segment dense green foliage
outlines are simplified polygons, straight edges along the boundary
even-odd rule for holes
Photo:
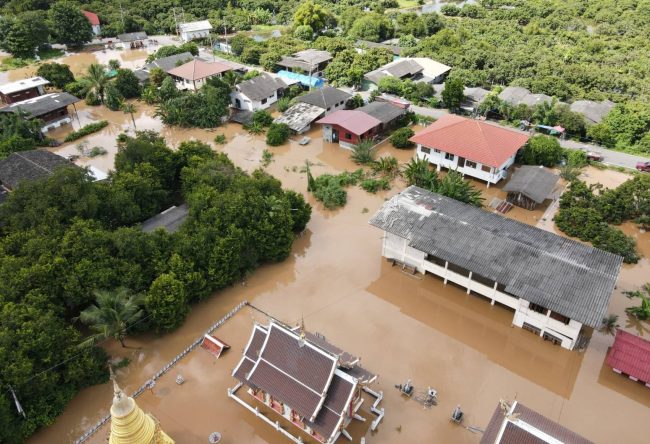
[[[464,86],[462,82],[459,78],[448,78],[445,82],[443,90],[441,94],[443,104],[450,110],[455,112],[459,110],[462,102],[464,98],[463,90]]]
[[[412,148],[415,144],[408,139],[414,136],[414,132],[411,128],[407,127],[403,127],[394,131],[390,137],[390,141],[392,145],[396,148],[401,149],[405,149]]]
[[[196,92],[178,92],[170,78],[164,80],[160,93],[161,98],[169,97],[158,106],[158,114],[165,124],[186,127],[212,128],[221,124],[223,117],[227,115],[230,102],[229,92],[230,88],[219,79],[213,78]]]
[[[93,304],[97,305],[94,318],[102,322],[87,322],[116,339],[135,332],[127,326],[138,320],[137,311],[145,312],[136,330],[168,330],[180,324],[189,309],[189,304],[231,284],[264,262],[283,260],[289,255],[295,231],[303,231],[310,216],[310,207],[300,195],[282,190],[279,181],[259,170],[249,175],[234,166],[224,154],[215,154],[209,146],[199,142],[184,142],[173,152],[156,133],[141,132],[134,138],[120,135],[114,171],[107,182],[94,182],[85,171],[77,168],[58,169],[51,178],[21,184],[0,208],[2,222],[0,242],[0,354],[0,380],[13,386],[27,414],[27,420],[19,419],[8,390],[0,394],[0,436],[4,442],[19,442],[39,427],[50,423],[80,388],[106,379],[105,356],[96,348],[78,348],[83,339],[72,325],[73,319]],[[168,207],[179,195],[189,204],[190,214],[181,229],[172,234],[159,230],[146,234],[134,225]],[[96,290],[112,291],[121,287],[128,288],[133,294],[145,294],[144,307],[137,301],[131,305],[138,310],[123,310],[125,303],[112,297],[102,302],[95,294]],[[80,352],[80,355],[28,382],[32,376]],[[99,315],[110,304],[121,309],[111,311],[110,316]]]
[[[36,73],[36,74],[48,80],[55,87],[61,89],[67,84],[73,82],[75,79],[68,65],[56,63],[53,62],[40,65]]]
[[[633,299],[637,298],[641,300],[641,305],[639,306],[630,307],[626,308],[626,312],[634,316],[638,319],[642,321],[650,319],[650,283],[646,283],[646,284],[642,286],[642,290],[633,291],[625,292],[625,294],[629,299]]]
[[[76,131],[71,132],[65,137],[64,141],[67,142],[73,141],[92,133],[99,131],[107,126],[109,121],[103,120],[102,121],[94,122],[86,125],[80,129]]]
[[[114,83],[117,90],[123,98],[127,99],[139,97],[141,93],[141,89],[140,84],[138,79],[132,71],[128,69],[118,69],[117,75],[115,78]]]
[[[43,122],[38,119],[34,119],[28,120],[18,113],[2,113],[0,116],[0,158],[4,158],[13,152],[29,150],[34,148],[44,142],[42,134],[40,130]]]
[[[349,186],[358,184],[364,178],[364,173],[361,168],[351,173],[345,172],[336,175],[324,174],[315,178],[312,184],[308,185],[309,191],[311,191],[316,199],[322,202],[325,208],[332,210],[344,206],[347,202],[347,193],[345,188]]]
[[[26,11],[14,17],[0,17],[0,49],[18,57],[29,58],[33,57],[37,48],[47,42],[49,31],[46,21],[46,15],[41,11]]]
[[[73,46],[79,46],[92,40],[93,36],[92,28],[88,20],[83,14],[77,4],[69,1],[59,1],[51,6],[49,10],[49,27],[52,38],[54,42]]]
[[[387,49],[381,48],[376,48],[366,49],[360,53],[354,50],[351,42],[340,38],[330,39],[322,37],[314,45],[325,50],[335,45],[338,51],[334,55],[333,59],[328,65],[324,72],[325,76],[332,85],[337,86],[357,86],[362,84],[364,74],[376,69],[392,60],[392,54]]]
[[[621,255],[627,263],[636,263],[639,257],[636,251],[636,240],[608,224],[619,224],[628,220],[635,220],[641,223],[650,213],[650,177],[643,174],[638,174],[615,189],[606,189],[601,186],[589,186],[584,182],[577,180],[572,181],[567,190],[560,199],[560,210],[555,219],[557,227],[567,234],[592,243],[595,247]]]
[[[267,145],[274,146],[278,146],[284,144],[288,139],[291,133],[289,126],[283,123],[271,123],[267,132],[266,141]]]
[[[521,163],[529,165],[542,165],[548,167],[552,167],[558,164],[563,158],[565,154],[565,150],[560,145],[557,139],[553,137],[541,135],[537,135],[529,140],[524,147],[518,154],[518,159]]]

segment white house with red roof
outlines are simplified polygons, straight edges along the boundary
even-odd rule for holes
[[[93,31],[94,35],[99,35],[101,32],[100,21],[98,15],[92,12],[88,11],[82,10],[82,12],[86,17],[90,23]]]
[[[450,114],[441,118],[425,129],[414,135],[410,140],[417,144],[417,153],[418,158],[427,160],[436,166],[439,171],[443,168],[455,170],[461,173],[487,182],[488,186],[494,184],[507,177],[507,170],[514,163],[516,154],[528,140],[529,136],[513,130],[503,128],[483,121],[470,119]]]

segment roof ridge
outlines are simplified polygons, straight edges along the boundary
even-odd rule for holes
[[[28,162],[32,164],[38,168],[40,168],[45,171],[53,174],[53,171],[23,156],[22,153],[18,152],[17,152],[13,154],[15,154],[19,157]],[[40,150],[35,150],[38,151]]]
[[[484,141],[485,145],[493,163],[496,164],[498,163],[489,143],[487,139],[486,133],[483,130],[483,126],[481,121],[477,120],[470,120],[473,122],[478,126],[481,135]]]

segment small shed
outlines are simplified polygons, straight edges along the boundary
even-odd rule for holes
[[[205,38],[209,37],[210,32],[213,28],[208,20],[197,21],[184,23],[179,24],[179,28],[180,34],[182,41],[187,42],[192,41],[190,40]]]
[[[119,34],[117,37],[121,43],[117,44],[124,49],[139,49],[144,47],[144,42],[148,37],[146,32],[133,32],[131,33]]]
[[[539,204],[549,197],[560,177],[549,170],[540,166],[520,166],[513,174],[509,182],[504,186],[503,191],[507,191],[507,201],[513,204],[527,209],[532,210]]]
[[[325,114],[325,109],[308,103],[298,102],[287,110],[279,117],[274,120],[275,123],[283,123],[289,126],[291,130],[298,134],[302,134],[310,129],[313,122]]]
[[[212,354],[218,359],[224,351],[230,348],[230,346],[216,337],[211,335],[205,334],[202,342],[201,343],[201,347],[205,349]]]
[[[619,329],[617,332],[614,343],[607,356],[606,362],[616,373],[628,375],[631,380],[644,382],[647,387],[650,387],[650,341],[644,339],[638,336],[631,334]]]

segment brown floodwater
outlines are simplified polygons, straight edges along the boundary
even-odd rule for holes
[[[129,338],[127,350],[112,342],[105,347],[112,357],[129,357],[132,363],[116,372],[121,385],[131,392],[243,299],[291,324],[303,319],[308,329],[322,333],[337,346],[361,356],[364,366],[380,375],[374,389],[384,391],[385,418],[374,435],[361,423],[351,427],[356,443],[364,433],[372,443],[414,442],[477,443],[481,435],[451,424],[448,417],[458,403],[466,413],[465,425],[484,428],[500,398],[515,399],[598,443],[644,443],[647,436],[646,423],[650,410],[650,389],[614,373],[603,362],[613,337],[594,330],[589,348],[583,353],[565,350],[511,325],[512,312],[430,276],[411,276],[381,259],[382,232],[368,225],[369,216],[405,184],[395,179],[393,189],[372,195],[358,188],[348,188],[348,205],[336,211],[327,211],[306,192],[306,174],[301,170],[308,159],[315,175],[359,168],[349,158],[349,151],[321,140],[318,128],[310,131],[311,143],[300,147],[297,137],[281,147],[266,147],[262,136],[251,136],[236,123],[212,130],[164,128],[152,108],[138,102],[137,129],[159,130],[173,148],[186,139],[203,140],[228,155],[237,165],[249,171],[259,167],[265,148],[275,154],[267,170],[282,180],[284,186],[302,192],[315,208],[307,230],[294,244],[291,257],[282,263],[263,266],[244,281],[194,306],[183,327],[162,337],[150,334]],[[213,334],[233,347],[218,360],[198,347],[158,382],[155,388],[136,399],[141,408],[154,414],[177,443],[205,443],[210,432],[221,431],[225,443],[287,443],[280,434],[227,397],[226,390],[236,384],[230,375],[248,339],[253,320],[266,321],[260,313],[246,307]],[[109,411],[113,388],[105,383],[82,390],[55,423],[35,434],[29,444],[71,442]],[[621,229],[635,236],[644,257],[638,265],[624,266],[609,308],[626,330],[649,336],[648,324],[635,322],[625,314],[625,307],[635,304],[622,294],[650,280],[650,234],[641,232],[632,224],[624,224]],[[83,125],[94,119],[107,119],[111,124],[100,132],[82,139],[90,146],[103,145],[109,154],[77,161],[110,170],[115,154],[115,135],[133,126],[129,115],[79,105],[79,116]],[[418,391],[430,386],[439,391],[439,405],[429,410],[400,396],[393,386],[411,378]],[[504,216],[532,224],[548,223],[555,209],[549,201],[532,212],[516,207]],[[414,150],[397,150],[385,142],[378,147],[379,155],[394,155],[404,163],[414,154]],[[493,197],[506,198],[501,185],[488,188],[477,182],[488,203]],[[78,141],[53,149],[64,154],[76,153]],[[90,442],[105,442],[108,427],[104,427]],[[224,146],[213,143],[216,134],[225,134],[227,142]],[[180,387],[173,380],[181,373],[187,382]],[[54,135],[62,138],[71,128],[63,128]],[[361,408],[368,417],[368,402]]]

